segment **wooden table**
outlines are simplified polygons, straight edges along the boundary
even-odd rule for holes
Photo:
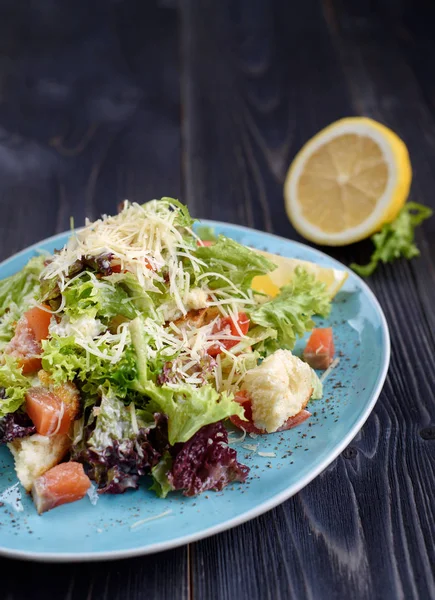
[[[71,215],[79,225],[85,217],[113,211],[123,198],[140,201],[171,194],[187,202],[195,215],[242,224],[300,240],[283,212],[282,187],[287,167],[302,143],[328,123],[346,115],[367,115],[390,125],[408,144],[414,169],[412,199],[435,207],[435,78],[434,3],[393,1],[287,0],[181,0],[179,6],[171,0],[33,2],[27,6],[4,0],[0,3],[0,253],[2,258],[42,238],[68,228]],[[393,351],[389,377],[374,412],[350,447],[317,479],[289,501],[252,522],[209,539],[162,554],[112,563],[44,566],[0,559],[0,597],[9,599],[233,599],[424,599],[435,598],[435,399],[435,217],[417,232],[422,258],[379,268],[369,283],[384,308],[390,326]],[[326,252],[346,263],[369,258],[370,242]]]

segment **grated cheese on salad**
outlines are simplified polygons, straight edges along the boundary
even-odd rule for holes
[[[258,445],[244,443],[247,433],[253,438],[285,428],[287,422],[299,418],[311,397],[321,397],[321,383],[309,366],[291,353],[297,338],[313,327],[313,315],[327,316],[331,304],[326,286],[298,266],[291,283],[272,299],[253,293],[252,279],[269,274],[276,266],[265,256],[222,236],[212,243],[203,243],[193,229],[193,221],[185,207],[170,197],[141,204],[125,201],[118,215],[104,216],[73,233],[65,246],[52,255],[36,257],[20,272],[0,283],[0,442],[8,442],[15,458],[18,476],[28,490],[33,490],[39,511],[48,510],[58,503],[49,495],[56,492],[56,473],[50,471],[68,458],[68,470],[76,473],[59,504],[88,495],[93,503],[99,493],[117,494],[136,487],[145,475],[152,476],[154,493],[163,498],[176,490],[190,496],[246,480],[250,469],[239,462],[233,444],[256,453]],[[224,425],[230,418],[243,436],[229,436]],[[132,528],[170,513],[166,512],[137,522]],[[270,457],[275,453],[258,452],[259,456]],[[54,492],[46,489],[46,485],[54,485]]]

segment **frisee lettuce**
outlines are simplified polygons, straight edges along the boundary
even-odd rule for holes
[[[15,358],[7,353],[3,355],[4,363],[0,365],[0,387],[4,389],[4,393],[5,397],[0,398],[0,418],[19,409],[24,402],[25,398],[25,394],[27,390],[31,385],[29,379],[22,374],[22,369],[18,364]]]
[[[379,233],[374,234],[371,239],[374,243],[375,249],[368,264],[364,265],[359,265],[353,262],[350,266],[356,273],[363,277],[368,277],[374,272],[380,262],[386,263],[391,262],[401,257],[408,259],[419,256],[420,252],[417,247],[414,240],[415,228],[425,220],[432,216],[433,212],[429,207],[413,202],[408,202],[401,210],[396,218],[393,222],[385,224]]]
[[[125,398],[128,392],[133,389],[133,384],[137,377],[136,358],[132,347],[127,347],[116,366],[105,360],[85,351],[82,347],[76,344],[73,336],[62,337],[55,334],[49,339],[42,342],[43,351],[42,358],[42,366],[50,375],[53,381],[57,384],[75,380],[79,382],[84,393],[94,398],[98,395],[100,387],[109,385],[119,398]],[[106,351],[112,349],[106,341],[100,344],[100,351]]]
[[[233,394],[225,392],[219,394],[210,384],[197,388],[190,385],[164,386],[151,391],[149,385],[142,391],[152,396],[151,409],[155,412],[160,411],[168,416],[168,438],[171,445],[181,442],[186,442],[202,427],[225,419],[235,414],[244,420],[244,410],[239,403],[235,402]]]
[[[329,315],[331,307],[331,301],[325,284],[317,280],[314,275],[309,273],[301,267],[296,267],[292,282],[281,288],[280,293],[274,298],[251,311],[250,318],[252,322],[266,328],[271,328],[276,331],[276,337],[265,340],[253,347],[261,352],[269,354],[280,348],[292,350],[298,337],[302,337],[305,333],[314,327],[313,316],[317,314],[325,317]]]
[[[15,274],[5,279],[0,281],[0,351],[3,351],[6,345],[13,337],[16,323],[22,315],[40,295],[39,275],[43,267],[44,260],[44,256],[38,256],[31,259],[23,269]]]
[[[156,308],[163,300],[161,298],[165,294],[150,293],[146,292],[140,284],[136,277],[130,272],[126,272],[124,273],[115,273],[103,279],[108,283],[119,286],[127,293],[130,299],[129,302],[129,307],[132,307],[138,311],[143,315],[151,318],[156,321],[160,321],[157,313]],[[137,311],[133,317],[137,316]]]
[[[20,318],[27,307],[22,308],[13,302],[9,305],[9,310],[4,313],[2,317],[0,317],[0,351],[3,352],[6,346],[10,341],[14,335],[16,323]]]
[[[227,237],[220,235],[215,244],[208,246],[204,246],[196,248],[196,256],[207,265],[202,267],[202,273],[216,273],[217,275],[209,275],[208,280],[209,286],[213,289],[229,286],[226,279],[229,279],[236,287],[242,291],[248,290],[251,286],[253,278],[259,275],[264,275],[275,269],[276,265],[263,256]]]
[[[107,323],[112,317],[120,315],[130,319],[135,319],[137,312],[127,291],[120,286],[100,280],[98,282],[93,274],[84,271],[83,276],[77,278],[64,290],[63,295],[65,302],[64,312],[73,320],[85,315],[90,318],[99,318]]]
[[[196,227],[195,231],[199,238],[203,241],[216,241],[217,239],[214,228],[209,226],[203,225],[199,225],[201,226]]]
[[[29,298],[35,297],[39,290],[39,277],[44,265],[44,255],[31,258],[24,268],[15,274],[0,281],[0,316],[3,316],[9,309],[11,304],[15,304],[21,309],[23,309],[23,303]]]
[[[177,212],[175,223],[178,227],[190,229],[195,221],[190,215],[189,211],[187,206],[183,204],[177,199],[172,198],[168,197],[162,197],[160,202],[169,204],[175,208]],[[144,206],[146,207],[147,202]]]

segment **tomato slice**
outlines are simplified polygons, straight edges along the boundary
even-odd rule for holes
[[[240,336],[239,328],[243,335],[246,335],[249,329],[250,322],[248,316],[242,312],[237,314],[237,322],[239,329],[237,327],[232,318],[230,317],[221,318],[215,325],[212,333],[215,334],[225,330],[229,327],[231,335],[239,337],[239,339],[223,339],[209,348],[207,352],[210,356],[215,357],[222,352],[222,347],[228,350],[235,346],[239,342]]]
[[[215,242],[214,241],[206,240],[197,240],[197,246],[200,247],[210,246],[214,245]]]
[[[72,422],[76,415],[78,410],[79,399],[77,390],[73,384],[69,383],[57,387],[53,391],[43,387],[33,387],[28,389],[26,393],[26,412],[34,424],[38,433],[45,436],[49,436],[57,433],[62,434],[68,433]]]
[[[40,514],[60,505],[73,502],[83,498],[91,485],[90,479],[86,475],[82,464],[72,461],[57,465],[35,480],[32,489],[32,496],[38,512]]]
[[[262,435],[268,433],[266,430],[256,427],[253,422],[252,411],[252,401],[247,391],[245,390],[239,390],[234,399],[244,407],[244,414],[247,420],[246,422],[236,415],[230,417],[231,422],[237,427],[244,430],[248,433],[253,433]],[[298,425],[307,419],[312,414],[308,411],[304,409],[287,420],[277,431],[280,432],[290,429]]]
[[[333,361],[335,349],[334,347],[333,334],[332,328],[315,328],[312,332],[303,353],[304,360],[314,369],[326,370]]]

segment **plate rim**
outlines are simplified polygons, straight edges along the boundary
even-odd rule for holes
[[[384,386],[390,363],[391,345],[388,323],[381,306],[375,295],[366,282],[347,266],[318,249],[273,233],[231,223],[206,219],[197,219],[202,224],[212,227],[229,227],[247,233],[265,235],[304,249],[308,248],[313,253],[335,264],[338,268],[347,272],[356,280],[361,288],[371,301],[380,318],[383,347],[383,361],[372,396],[360,417],[332,452],[314,469],[296,483],[240,515],[198,532],[145,546],[127,549],[77,553],[63,552],[37,552],[12,549],[0,546],[0,557],[13,558],[29,561],[53,563],[80,562],[90,562],[126,559],[162,552],[198,541],[238,526],[271,510],[296,494],[322,473],[341,453],[363,427],[374,407]],[[70,229],[39,241],[21,250],[0,262],[0,270],[13,260],[31,251],[38,251],[42,245],[72,234]],[[74,231],[81,229],[76,227]]]

